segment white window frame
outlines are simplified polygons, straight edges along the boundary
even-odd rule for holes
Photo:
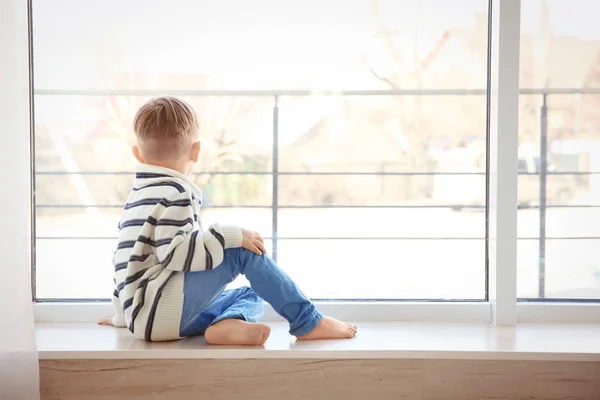
[[[491,0],[491,85],[489,113],[488,229],[488,285],[489,301],[485,302],[317,302],[318,307],[326,313],[344,319],[358,321],[398,321],[489,322],[502,326],[513,326],[518,322],[600,322],[600,304],[580,303],[517,303],[516,289],[517,281],[517,156],[518,134],[520,23],[521,0]],[[110,303],[58,303],[34,303],[36,322],[94,322],[99,318],[113,314]],[[10,152],[6,146],[0,146],[0,165],[4,171],[31,171],[31,159]],[[30,217],[23,213],[7,212],[5,216],[4,226],[30,226]],[[31,146],[30,132],[4,132],[0,135],[17,135],[16,140],[27,146]],[[17,60],[11,57],[3,57],[0,61],[1,70],[12,70]],[[28,185],[15,185],[11,190],[21,191],[21,196],[30,197]],[[13,107],[15,113],[22,112],[22,108],[29,105],[16,102],[7,102],[6,107]],[[265,320],[269,321],[279,319],[271,308],[267,306]],[[29,264],[17,266],[31,270]]]

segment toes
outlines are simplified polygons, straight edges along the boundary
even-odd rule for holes
[[[262,340],[260,344],[262,345],[266,342],[270,335],[270,333],[268,332],[264,333],[263,332]]]

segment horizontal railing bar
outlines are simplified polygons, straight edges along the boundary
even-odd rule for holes
[[[585,236],[577,236],[579,237],[571,236],[568,236],[564,237],[547,237],[544,239],[549,240],[595,240],[600,239],[600,237],[596,237],[592,236],[591,237]],[[540,238],[538,237],[518,237],[517,240],[540,240]]]
[[[600,208],[600,204],[588,204],[578,205],[580,204],[575,205],[559,204],[557,205],[547,205],[544,207],[549,209],[554,208]],[[530,205],[528,206],[519,206],[519,210],[534,209],[538,209],[541,207],[538,205]]]
[[[50,204],[38,204],[34,207],[38,208],[47,209],[74,208],[76,209],[83,208],[124,208],[124,204],[95,204],[91,205],[71,204],[58,204],[54,205]],[[260,209],[269,209],[273,207],[270,205],[262,205],[258,206],[250,205],[224,205],[218,206],[206,205],[202,205],[203,208],[211,208],[219,209],[223,208],[226,209],[230,208],[249,209],[259,208]]]
[[[34,302],[38,303],[108,303],[112,302],[110,298],[36,298]]]
[[[555,171],[551,172],[547,172],[546,174],[547,176],[558,175],[595,175],[600,174],[600,171]],[[536,173],[518,173],[518,175],[542,175],[538,172],[534,172]]]
[[[530,302],[535,303],[600,303],[600,299],[580,298],[561,298],[545,297],[543,298],[517,298],[517,301],[521,303],[526,303]]]
[[[361,302],[378,303],[412,303],[414,302],[421,303],[482,303],[487,301],[484,299],[456,299],[434,298],[402,298],[398,299],[392,298],[311,298],[312,301],[319,302],[346,302],[357,303]],[[110,298],[37,298],[35,303],[110,303]]]
[[[442,205],[439,204],[435,205],[281,205],[276,208],[281,209],[318,209],[341,208],[362,208],[366,209],[373,208],[404,208],[411,209],[420,208],[427,209],[431,208],[436,209],[443,208],[441,209],[450,208],[455,209],[459,208],[468,209],[484,209],[485,205],[466,205],[456,204]],[[103,205],[60,204],[55,205],[47,204],[38,204],[35,208],[114,208],[124,208],[123,204],[117,205],[113,204]],[[272,205],[222,205],[218,206],[212,205],[203,205],[203,208],[220,209],[237,208],[241,209],[246,208],[255,209],[271,209]],[[546,205],[546,208],[600,208],[600,204],[574,205],[565,205]],[[527,206],[519,206],[519,209],[539,209],[540,205],[529,205]]]
[[[388,96],[411,95],[417,96],[424,95],[486,95],[486,89],[428,89],[374,90],[279,90],[193,90],[171,89],[147,90],[130,90],[126,89],[102,90],[72,89],[38,89],[34,91],[34,95],[71,95],[94,96],[114,96],[118,95],[131,96],[155,96],[168,95],[191,96],[248,96],[252,97],[271,96]]]
[[[380,209],[387,208],[407,208],[411,209],[418,208],[461,208],[482,209],[486,207],[482,205],[308,205],[304,206],[300,205],[287,205],[283,206],[278,206],[277,209],[319,209],[342,208],[348,209],[361,208],[369,209],[370,208],[376,208]],[[50,205],[48,204],[40,204],[35,206],[38,208],[57,208],[55,209],[64,208],[123,208],[124,204],[118,205],[89,205],[67,204]],[[219,209],[226,208],[237,208],[241,209],[246,208],[252,208],[269,209],[273,207],[270,205],[262,205],[258,206],[248,205],[223,205],[219,206],[207,205],[203,205],[203,208]]]
[[[426,241],[443,241],[447,240],[464,241],[474,241],[485,240],[484,237],[476,238],[478,237],[282,237],[278,236],[277,240],[350,240],[376,240],[380,241],[385,240],[404,240],[417,241],[421,240]],[[100,236],[96,237],[86,236],[37,236],[36,240],[118,240],[118,237],[114,237]],[[567,236],[569,237],[546,237],[546,240],[598,240],[600,237],[589,237],[585,236],[573,237]],[[517,240],[539,240],[539,237],[518,237]],[[265,237],[264,240],[271,240],[271,237]]]
[[[296,89],[288,90],[189,90],[177,89],[143,90],[115,89],[110,90],[92,89],[35,89],[34,95],[72,95],[95,96],[114,96],[118,95],[135,96],[152,96],[169,95],[192,96],[386,96],[411,95],[415,96],[434,95],[483,95],[487,93],[486,89],[410,89],[388,90],[300,90]],[[600,94],[600,88],[521,88],[518,93],[525,95],[560,94]]]
[[[322,172],[294,171],[284,172],[278,171],[277,175],[357,175],[444,175],[485,175],[485,173],[477,172],[398,172],[376,171],[370,172],[366,171],[362,172]],[[36,175],[134,175],[135,172],[116,171],[114,172],[90,171],[80,171],[76,172],[60,171],[38,171]],[[193,175],[273,175],[273,172],[259,171],[261,172],[239,171],[214,171],[212,172],[201,172],[193,173]]]
[[[126,175],[132,176],[136,173],[132,171],[78,171],[74,172],[64,171],[35,171],[35,175]]]
[[[463,241],[472,240],[485,240],[484,237],[476,238],[478,237],[285,237],[277,236],[277,240],[303,240],[301,241],[310,240],[376,240],[380,241],[385,240],[415,240],[413,241],[422,240],[432,241],[453,240]],[[70,236],[37,236],[36,239],[41,240],[117,240],[118,237],[106,237]],[[266,240],[271,240],[271,236],[263,238]]]
[[[382,209],[386,208],[427,209],[484,209],[485,205],[463,205],[457,204],[441,205],[436,205],[281,205],[276,208],[281,209],[325,209],[336,208],[347,209],[362,208],[367,209],[371,208]],[[46,209],[75,208],[124,208],[123,204],[92,205],[70,204],[58,204],[54,205],[48,204],[38,204],[35,208]],[[216,209],[227,209],[231,208],[248,209],[271,209],[272,205],[222,205],[218,206],[212,205],[203,205],[203,208]],[[546,205],[545,208],[600,208],[600,204],[574,205],[565,205]],[[540,205],[529,205],[525,206],[519,206],[519,210],[532,209],[539,209]]]
[[[284,172],[278,171],[277,175],[329,175],[338,176],[345,175],[354,176],[359,175],[374,176],[385,175],[394,176],[418,176],[423,175],[427,176],[446,175],[451,176],[462,175],[473,176],[471,175],[484,176],[485,172],[409,172],[375,171],[371,172],[367,171],[359,172],[324,172],[294,171]],[[128,175],[133,176],[136,172],[126,171],[79,171],[75,172],[63,171],[36,171],[36,175]],[[193,175],[273,175],[273,172],[261,171],[257,172],[245,171],[213,171],[211,172],[201,172],[193,173]],[[599,175],[600,171],[559,171],[555,172],[548,172],[546,176],[557,175]],[[535,173],[519,173],[520,176],[531,176],[540,175],[540,173]]]
[[[519,89],[519,94],[528,95],[541,95],[545,94],[549,95],[556,94],[600,94],[600,88],[593,88],[588,88],[523,88]]]

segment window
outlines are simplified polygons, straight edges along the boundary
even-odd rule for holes
[[[587,300],[600,299],[600,264],[595,250],[600,234],[600,116],[598,112],[600,102],[600,41],[600,28],[592,17],[598,9],[594,2],[549,0],[540,1],[522,0],[520,87],[519,160],[518,271],[518,297],[525,299],[562,299]]]
[[[134,162],[128,151],[132,141],[131,120],[137,108],[156,93],[184,96],[200,114],[205,152],[193,178],[203,187],[207,201],[202,220],[239,224],[260,231],[269,241],[271,253],[313,299],[391,299],[486,300],[485,230],[487,73],[488,57],[488,0],[462,0],[459,7],[444,0],[386,1],[381,0],[284,2],[266,1],[129,1],[80,2],[75,0],[33,1],[33,25],[35,130],[36,294],[38,299],[105,299],[112,291],[111,255],[115,246],[117,221],[131,184]],[[317,94],[324,89],[342,94]]]

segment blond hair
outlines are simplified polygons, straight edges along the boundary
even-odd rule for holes
[[[191,144],[197,136],[199,129],[198,116],[192,107],[183,100],[173,97],[159,97],[149,101],[138,110],[134,119],[134,130],[141,151],[147,157],[158,160],[181,155]]]

